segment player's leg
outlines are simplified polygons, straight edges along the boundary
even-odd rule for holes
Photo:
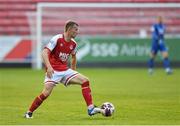
[[[88,106],[92,105],[92,99],[90,86],[89,79],[83,75],[79,74],[77,76],[73,78],[69,81],[68,85],[71,84],[75,84],[80,85],[82,89],[82,93],[87,105]]]
[[[171,68],[170,67],[170,62],[168,58],[168,51],[163,41],[160,45],[160,50],[162,54],[163,59],[163,63],[165,70],[167,74],[171,74],[172,72]]]
[[[154,60],[156,56],[158,49],[159,48],[155,45],[153,45],[151,49],[150,56],[150,58],[148,62],[148,67],[149,69],[148,70],[149,74],[153,74],[154,64]]]
[[[41,94],[38,95],[34,100],[29,108],[27,112],[26,112],[24,117],[27,118],[32,118],[32,115],[33,113],[42,103],[51,93],[54,87],[54,83],[50,82],[49,82],[45,84],[44,87],[43,92],[42,90]]]
[[[162,51],[163,60],[163,64],[166,72],[167,74],[171,74],[172,73],[172,69],[170,67],[170,62],[168,58],[168,52],[166,51]]]
[[[88,108],[88,114],[91,116],[98,113],[102,113],[103,111],[103,110],[95,106],[93,103],[91,92],[90,83],[88,78],[81,74],[78,74],[68,82],[68,86],[70,84],[74,84],[81,85],[82,93],[83,96]]]

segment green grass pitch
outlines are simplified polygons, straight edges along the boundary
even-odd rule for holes
[[[81,90],[79,86],[73,86],[65,87],[61,84],[57,85],[50,97],[34,112],[34,119],[26,119],[22,117],[32,101],[41,91],[43,87],[44,74],[43,70],[39,71],[28,69],[0,69],[0,124],[3,125],[9,124],[10,125],[38,125],[42,124],[47,125],[129,125],[133,124],[144,125],[148,124],[149,125],[173,124],[180,125],[180,69],[174,69],[174,74],[170,75],[166,75],[163,69],[156,69],[155,74],[151,76],[147,74],[147,69],[125,69],[120,68],[112,69],[95,68],[91,69],[86,68],[82,68],[77,70],[83,74],[90,78],[93,98],[95,105],[100,105],[104,102],[108,101],[113,103],[115,107],[115,114],[111,117],[104,117],[100,114],[92,117],[88,116],[85,103],[81,94]]]

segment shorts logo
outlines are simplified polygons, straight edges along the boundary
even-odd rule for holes
[[[59,54],[59,58],[63,61],[67,61],[67,60],[69,56],[69,54],[64,53],[60,52]]]

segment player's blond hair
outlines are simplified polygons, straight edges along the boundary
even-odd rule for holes
[[[64,29],[66,33],[68,29],[73,27],[74,25],[79,26],[79,24],[74,21],[67,21],[65,25],[65,28]]]

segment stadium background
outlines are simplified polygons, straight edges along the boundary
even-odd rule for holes
[[[43,38],[62,32],[64,23],[68,19],[74,19],[78,21],[81,26],[79,38],[80,45],[85,47],[79,50],[87,49],[83,52],[79,58],[79,66],[129,66],[145,66],[149,56],[150,42],[150,27],[155,22],[158,15],[164,16],[167,28],[167,32],[166,36],[171,60],[173,66],[179,66],[180,59],[178,55],[179,53],[179,43],[180,29],[179,8],[148,8],[150,9],[142,8],[130,8],[117,8],[113,10],[113,8],[102,10],[94,9],[94,11],[86,9],[84,11],[85,14],[81,14],[82,10],[76,12],[77,18],[71,12],[72,8],[63,14],[58,15],[62,10],[55,9],[49,11],[49,15],[53,15],[51,12],[55,13],[56,17],[63,17],[51,21],[49,18],[43,20],[43,27],[45,27]],[[150,3],[178,3],[178,0],[108,0],[74,0],[76,1],[69,0],[65,1],[61,0],[50,1],[46,0],[0,0],[0,21],[1,19],[0,28],[0,51],[1,49],[0,58],[0,66],[4,67],[17,66],[32,66],[34,55],[33,40],[36,35],[36,31],[32,31],[35,27],[32,22],[36,22],[36,16],[35,18],[31,15],[36,15],[37,7],[37,3],[44,2],[73,3],[100,3]],[[87,13],[91,13],[92,19],[83,16]],[[47,43],[49,39],[46,39],[45,43]],[[98,48],[98,51],[92,51]],[[44,12],[48,14],[48,10]],[[89,39],[85,36],[89,36]],[[90,44],[88,49],[88,44]]]
[[[86,107],[79,88],[74,86],[68,88],[58,85],[53,92],[53,95],[36,111],[32,120],[25,120],[23,116],[33,98],[42,90],[42,83],[44,75],[44,70],[35,70],[30,68],[34,51],[32,46],[34,41],[32,36],[37,34],[33,32],[32,21],[35,21],[34,16],[37,10],[37,4],[41,2],[68,3],[129,3],[156,4],[180,3],[180,0],[0,0],[0,125],[72,125],[126,125],[130,125],[134,124],[139,125],[164,125],[180,125],[180,94],[180,72],[179,68],[180,64],[180,44],[179,40],[180,32],[180,8],[175,8],[137,9],[126,8],[117,10],[111,9],[105,13],[94,9],[95,12],[91,13],[93,17],[92,21],[79,19],[81,33],[77,39],[80,47],[79,51],[83,52],[83,48],[87,50],[79,56],[78,71],[90,78],[94,101],[98,106],[107,101],[112,102],[116,108],[113,117],[107,118],[100,115],[89,117],[86,112]],[[147,73],[146,63],[149,57],[150,39],[150,27],[155,21],[158,15],[165,17],[165,23],[167,26],[167,37],[166,41],[169,49],[170,58],[174,73],[169,76],[165,74],[162,64],[160,54],[156,60],[156,66],[162,67],[155,69],[155,74],[151,76]],[[44,20],[48,35],[53,35],[63,30],[64,20],[53,21],[49,20]],[[73,13],[69,13],[69,16],[76,17]],[[101,20],[102,17],[107,18],[109,20]],[[99,20],[95,20],[96,16],[100,17]],[[110,34],[107,29],[112,29]],[[20,70],[19,67],[27,67]],[[109,69],[109,67],[115,67],[115,69]],[[64,17],[69,18],[65,13]],[[87,28],[91,30],[83,30]],[[88,67],[95,67],[94,69]]]

